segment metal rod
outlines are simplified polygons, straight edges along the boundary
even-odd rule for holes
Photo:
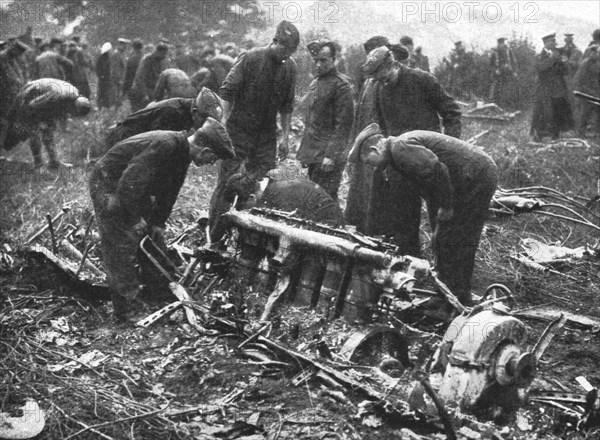
[[[50,214],[46,214],[46,219],[48,223],[48,228],[50,232],[51,238],[52,248],[52,252],[55,254],[59,253],[58,252],[55,234],[53,226],[53,220]]]
[[[35,233],[27,240],[25,244],[27,245],[34,241],[36,239],[49,228],[49,226],[47,222],[44,226]],[[63,207],[61,211],[56,215],[52,218],[52,222],[56,222],[62,216],[71,209],[67,207]]]
[[[315,283],[313,288],[310,305],[312,309],[317,306],[320,297],[320,293],[326,272],[326,265],[324,264],[320,267],[315,279]]]
[[[344,308],[346,298],[348,289],[350,283],[354,265],[354,259],[349,259],[346,264],[343,275],[337,294],[334,307],[334,312],[333,319],[338,318],[341,314]]]
[[[86,247],[86,242],[88,237],[91,230],[91,227],[95,218],[95,214],[92,214],[88,222],[84,236],[82,242],[82,246]]]
[[[75,275],[76,278],[78,278],[86,260],[88,254],[93,245],[92,242],[85,247],[80,264],[77,271]]]

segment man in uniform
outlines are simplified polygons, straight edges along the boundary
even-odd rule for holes
[[[433,233],[431,245],[434,253],[436,269],[441,279],[466,307],[471,304],[470,284],[473,272],[476,252],[485,220],[488,214],[489,204],[497,186],[497,168],[491,157],[473,145],[449,136],[429,131],[410,131],[395,137],[385,137],[377,124],[371,124],[357,138],[350,156],[355,160],[359,159],[379,168],[390,165],[405,178],[413,182],[427,203],[430,223]]]
[[[600,97],[600,43],[588,47],[588,55],[582,62],[574,79],[574,89],[595,97]],[[600,106],[582,99],[580,99],[578,104],[580,109],[577,122],[577,133],[579,137],[585,137],[588,124],[591,118],[597,134],[600,134]]]
[[[506,37],[497,38],[497,46],[492,49],[490,57],[490,64],[492,71],[492,82],[489,94],[489,100],[502,106],[511,103],[506,99],[509,87],[514,81],[516,77],[516,62],[512,52],[506,43]]]
[[[49,157],[49,168],[56,169],[63,165],[59,159],[54,147],[54,133],[56,126],[56,121],[64,119],[69,115],[74,116],[86,116],[92,108],[89,100],[80,94],[76,87],[65,81],[49,78],[44,78],[28,82],[18,94],[14,104],[8,116],[8,128],[4,146],[5,150],[10,150],[23,141],[30,139],[30,146],[33,154],[34,166],[39,169],[43,164],[41,148],[43,142]]]
[[[162,71],[159,77],[154,93],[154,100],[157,102],[165,99],[181,97],[182,98],[190,98],[195,97],[197,93],[195,88],[192,85],[190,78],[184,71],[177,68],[169,68]]]
[[[221,121],[222,115],[222,106],[220,98],[213,92],[208,89],[203,88],[196,98],[174,98],[161,101],[131,114],[125,119],[110,129],[105,142],[106,151],[120,141],[140,133],[156,130],[162,130],[181,131],[193,128],[197,130],[202,126],[208,117]]]
[[[377,120],[385,136],[397,136],[411,130],[426,130],[441,132],[440,120],[445,134],[458,138],[461,132],[461,114],[458,104],[442,87],[432,74],[416,69],[412,69],[397,62],[386,47],[379,47],[370,53],[363,67],[364,71],[378,82],[375,106],[377,115]],[[390,236],[402,254],[420,257],[419,233],[421,202],[413,182],[405,178],[392,167],[385,169],[378,169],[374,173],[367,215],[367,234]]]
[[[79,91],[82,95],[89,99],[91,94],[87,73],[87,69],[89,68],[87,57],[83,53],[76,41],[73,40],[68,43],[67,57],[72,61],[73,65],[70,81]]]
[[[346,168],[349,180],[346,209],[344,213],[345,219],[348,224],[356,226],[358,231],[365,233],[367,228],[366,221],[366,208],[370,198],[371,184],[373,176],[373,168],[361,162],[350,162]],[[372,78],[365,79],[362,68],[357,78],[360,93],[355,110],[355,115],[350,135],[350,141],[344,153],[344,159],[347,159],[350,146],[358,134],[371,123],[376,121],[375,105],[377,94],[376,81]],[[382,36],[373,36],[362,45],[367,55],[375,48],[390,45],[389,40]]]
[[[296,50],[300,39],[298,30],[294,25],[283,20],[278,26],[273,41],[270,45],[249,50],[239,56],[220,89],[220,94],[224,104],[224,120],[237,154],[236,159],[221,161],[219,165],[217,184],[211,199],[209,219],[211,238],[214,244],[221,239],[225,231],[220,217],[231,206],[223,198],[229,177],[242,171],[248,180],[261,180],[269,170],[275,168],[277,153],[277,113],[281,115],[282,143],[280,147],[283,151],[288,151],[288,140],[295,93],[296,73],[297,69],[295,61],[290,57]]]
[[[118,38],[117,43],[117,47],[110,53],[110,64],[111,78],[113,86],[112,88],[113,94],[113,102],[118,108],[122,103],[123,97],[122,92],[126,66],[126,52],[131,40],[124,38]]]
[[[354,108],[352,87],[346,77],[337,72],[335,65],[336,51],[333,41],[325,40],[320,40],[309,43],[308,48],[315,64],[316,78],[311,82],[306,99],[307,109],[305,121],[306,129],[298,151],[296,157],[302,164],[308,166],[308,175],[311,180],[321,186],[333,199],[337,201],[337,194],[345,164],[345,159],[342,154],[346,146],[352,125]]]
[[[133,84],[134,79],[141,60],[143,56],[143,42],[139,39],[135,39],[132,44],[133,51],[126,61],[125,70],[123,81],[122,95],[128,97]]]
[[[568,73],[568,58],[556,48],[556,34],[552,33],[543,37],[544,49],[536,56],[535,65],[538,76],[536,91],[536,101],[533,113],[530,133],[534,140],[539,142],[544,135],[551,135],[553,140],[559,139],[561,131],[565,131],[574,128],[574,124],[567,85],[565,77]]]
[[[15,60],[23,56],[29,48],[23,43],[18,41],[11,47],[0,51],[0,148],[2,148],[8,131],[8,116],[10,111],[23,84],[18,73],[13,68]]]
[[[142,59],[136,73],[130,94],[130,99],[132,111],[136,111],[144,107],[150,102],[154,100],[154,92],[161,72],[165,69],[166,58],[169,50],[167,44],[160,42],[153,53],[145,55]]]
[[[234,158],[234,152],[224,127],[214,119],[208,119],[202,128],[189,137],[183,132],[167,131],[152,131],[134,136],[118,143],[105,154],[95,166],[90,177],[89,185],[101,239],[103,259],[112,293],[115,317],[119,320],[126,320],[136,313],[142,281],[138,272],[138,247],[142,238],[147,234],[155,241],[162,242],[162,234],[185,178],[190,162],[194,161],[197,166],[214,162],[217,158],[224,159]]]
[[[35,58],[34,65],[34,76],[36,79],[47,78],[53,78],[61,80],[65,80],[73,67],[73,63],[67,58],[59,53],[59,49],[62,43],[62,40],[58,38],[52,38],[50,42],[41,45],[42,53]]]

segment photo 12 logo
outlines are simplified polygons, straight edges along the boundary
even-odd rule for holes
[[[242,21],[254,23],[263,18],[268,23],[274,23],[284,20],[294,23],[308,22],[335,23],[339,22],[339,4],[332,1],[327,2],[319,1],[312,2],[304,1],[272,1],[256,2],[248,1],[231,5],[224,2],[202,2],[200,6],[202,21],[204,23],[233,20],[237,22]]]
[[[538,23],[539,5],[535,2],[478,2],[474,1],[460,2],[421,2],[401,1],[401,15],[403,23],[418,20],[424,23],[457,23],[465,20],[471,23],[481,20],[490,23],[495,23],[505,19],[509,19],[516,23]]]

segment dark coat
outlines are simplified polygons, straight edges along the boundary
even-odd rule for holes
[[[72,84],[79,90],[82,95],[88,98],[90,97],[90,88],[86,70],[88,67],[88,60],[80,49],[76,48],[74,49],[70,49],[67,53],[67,57],[73,62],[73,67],[69,81]]]
[[[22,85],[23,85],[17,73],[13,68],[12,63],[18,56],[16,52],[8,49],[0,52],[0,118],[6,118],[17,96]]]
[[[126,118],[111,129],[107,137],[105,145],[107,150],[118,142],[138,134],[155,130],[184,131],[191,129],[194,125],[191,110],[194,104],[194,99],[188,98],[174,98],[163,100],[150,107],[139,110],[131,114]]]
[[[307,105],[307,111],[305,121],[305,132],[296,156],[297,160],[306,164],[320,164],[325,156],[336,162],[346,162],[342,154],[346,147],[348,142],[349,133],[352,127],[354,108],[352,87],[349,81],[334,68],[324,76],[318,77],[311,82],[306,99]]]
[[[155,225],[163,227],[170,214],[186,176],[191,159],[186,133],[170,131],[153,131],[134,136],[120,142],[111,148],[97,163],[94,168],[101,173],[102,179],[119,199],[123,215],[135,219],[144,218],[149,225]]]
[[[45,78],[53,78],[62,80],[66,80],[68,73],[70,76],[73,63],[69,59],[53,51],[45,51],[36,57],[34,64],[34,75],[36,79]]]
[[[123,94],[128,93],[132,86],[138,68],[143,55],[142,51],[134,51],[127,60],[125,68],[125,71],[123,83]]]
[[[235,64],[229,72],[220,90],[220,94],[223,99],[232,103],[232,110],[231,115],[227,122],[227,129],[236,148],[237,153],[243,152],[237,147],[250,147],[256,137],[270,138],[274,144],[276,133],[276,119],[277,113],[292,113],[295,94],[296,64],[291,57],[283,63],[275,60],[271,54],[268,47],[260,47],[249,50],[238,57]]]
[[[463,304],[468,305],[470,301],[470,285],[475,262],[475,256],[483,227],[488,214],[489,203],[496,189],[498,179],[497,168],[491,157],[478,148],[465,142],[442,134],[425,131],[411,131],[400,136],[389,138],[388,143],[391,155],[391,166],[403,176],[416,184],[427,203],[431,228],[435,231],[436,239],[433,248],[437,269],[442,279]],[[448,220],[443,222],[436,220],[439,207],[452,208],[455,214]]]
[[[561,54],[557,51],[550,53],[545,49],[536,56],[535,65],[538,76],[536,87],[536,102],[532,116],[531,133],[541,135],[551,133],[556,136],[559,132],[573,127],[572,110],[569,101],[569,92],[565,76],[569,73],[568,64],[561,60]]]
[[[98,107],[109,107],[113,104],[112,99],[113,99],[111,74],[110,51],[100,55],[97,60],[95,66],[95,71],[98,78],[98,84],[97,99]]]
[[[360,232],[365,232],[366,223],[366,207],[368,207],[374,168],[359,161],[353,164],[348,167],[349,179],[349,185],[346,208],[344,215],[347,223],[356,226]],[[360,95],[355,110],[355,115],[347,148],[344,153],[346,160],[348,156],[349,150],[358,134],[367,126],[372,123],[377,121],[376,105],[377,93],[377,86],[375,81],[371,77],[365,81],[361,89]]]
[[[154,52],[143,57],[137,70],[132,87],[132,91],[144,98],[149,102],[154,100],[154,92],[161,73],[165,68],[166,64],[164,60],[160,58],[157,52]]]
[[[440,132],[440,118],[443,125],[445,134],[459,138],[461,133],[461,113],[458,103],[441,86],[437,79],[430,73],[400,65],[397,81],[384,85],[378,84],[378,94],[376,106],[378,114],[378,123],[386,135],[395,136],[411,130],[426,130]]]
[[[141,283],[139,273],[142,262],[138,260],[139,244],[146,232],[137,228],[141,218],[145,219],[148,225],[163,227],[170,214],[186,175],[190,162],[189,144],[185,134],[171,131],[155,131],[134,136],[117,144],[97,162],[92,171],[89,184],[91,197],[101,238],[103,262],[107,272],[109,284],[113,292],[130,299],[135,297]],[[120,207],[112,211],[108,211],[108,202],[115,193],[119,197]],[[154,280],[144,282],[152,285]]]

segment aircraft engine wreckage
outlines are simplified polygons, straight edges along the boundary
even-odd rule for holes
[[[532,350],[526,350],[526,325],[511,315],[506,303],[511,300],[510,292],[503,285],[492,285],[480,303],[471,309],[465,308],[439,279],[427,261],[397,254],[393,246],[372,238],[294,218],[284,213],[263,209],[249,211],[231,211],[225,215],[232,229],[238,252],[234,257],[238,268],[237,276],[249,278],[266,261],[278,278],[260,320],[268,320],[275,302],[283,297],[295,304],[313,306],[335,319],[340,316],[351,322],[360,321],[366,328],[350,337],[342,349],[342,356],[351,361],[367,362],[379,340],[384,339],[393,346],[390,351],[405,367],[409,367],[406,342],[397,328],[386,326],[371,326],[376,321],[385,321],[390,315],[408,310],[415,312],[414,305],[429,301],[438,292],[460,313],[447,328],[440,346],[427,368],[431,382],[442,400],[468,410],[483,405],[513,406],[519,391],[528,387],[535,377],[539,360],[555,334],[566,323],[564,316],[551,323]],[[423,386],[409,374],[404,384],[396,386],[396,391],[411,403],[415,409],[423,409]],[[426,280],[433,281],[437,292],[417,289],[414,284]],[[508,399],[496,399],[502,394]]]
[[[259,360],[273,361],[259,352],[261,348],[301,367],[301,373],[292,381],[298,384],[315,377],[335,387],[344,386],[361,392],[376,402],[387,402],[402,408],[427,414],[437,414],[446,421],[444,404],[475,413],[484,408],[516,409],[523,400],[523,393],[535,378],[540,358],[556,333],[566,322],[563,316],[552,322],[532,349],[528,349],[526,325],[510,313],[511,292],[503,285],[491,285],[475,307],[465,308],[442,282],[427,261],[399,254],[396,247],[378,239],[296,218],[288,213],[265,209],[255,209],[248,211],[231,211],[225,214],[230,232],[227,249],[219,252],[208,247],[183,251],[186,268],[182,271],[147,237],[142,241],[141,250],[169,282],[169,287],[178,300],[137,323],[145,327],[182,306],[190,326],[202,332],[207,331],[199,322],[213,321],[214,326],[244,334],[248,337],[238,348]],[[329,320],[341,317],[356,331],[346,339],[334,362],[327,346],[318,347],[322,360],[317,360],[301,352],[287,348],[262,335],[271,321],[276,307],[283,301],[306,310],[308,305]],[[244,331],[237,322],[215,316],[210,308],[192,300],[200,290],[203,296],[218,282],[230,282],[231,290],[265,292],[270,292],[260,316],[259,331]],[[405,330],[426,315],[423,305],[448,302],[456,312],[433,356],[428,353],[412,363]],[[84,262],[76,263],[77,270],[43,246],[35,245],[29,251],[44,258],[78,281],[86,278],[81,271]],[[369,368],[370,374],[352,375],[353,367]],[[184,247],[177,245],[183,235],[171,243],[181,256]],[[195,319],[197,312],[206,319]],[[385,374],[391,369],[395,375]]]

